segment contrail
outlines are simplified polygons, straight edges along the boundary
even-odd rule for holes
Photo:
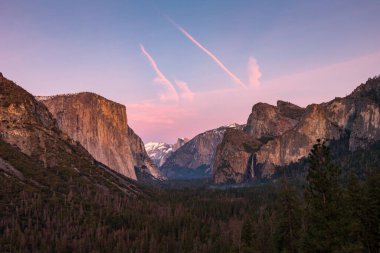
[[[190,34],[183,28],[173,21],[171,18],[167,17],[170,22],[180,31],[192,42],[208,55],[224,72],[229,75],[232,80],[237,84],[245,88],[246,87],[244,83],[233,73],[213,54],[206,48],[200,43]]]
[[[160,70],[158,67],[157,63],[155,61],[148,52],[147,52],[142,44],[140,44],[140,48],[143,54],[147,59],[151,65],[157,76],[155,79],[155,81],[163,85],[167,90],[168,94],[161,94],[160,97],[161,100],[174,100],[178,101],[179,97],[177,92],[173,85]]]

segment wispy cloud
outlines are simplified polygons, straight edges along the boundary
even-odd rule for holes
[[[181,80],[176,80],[175,82],[180,91],[180,95],[181,99],[183,99],[189,101],[193,101],[195,94],[191,91],[186,82],[180,81]]]
[[[171,18],[167,17],[170,22],[182,33],[192,42],[203,51],[231,78],[233,82],[241,86],[241,87],[245,87],[245,84],[233,73],[212,53],[205,47],[199,42],[189,33],[183,28],[173,21]]]
[[[159,98],[163,101],[173,100],[178,101],[179,97],[177,92],[173,85],[166,77],[161,71],[158,67],[157,63],[155,61],[149,53],[147,52],[142,44],[140,44],[140,49],[143,54],[147,59],[151,65],[157,76],[154,80],[156,82],[163,85],[166,89],[166,93],[161,93]]]
[[[262,75],[260,68],[255,58],[254,57],[250,57],[248,61],[248,66],[247,68],[248,72],[249,84],[254,87],[257,88],[260,86],[260,79]]]

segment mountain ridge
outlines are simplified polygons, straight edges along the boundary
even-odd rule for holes
[[[107,167],[97,162],[82,145],[72,139],[60,130],[56,121],[48,110],[45,105],[36,100],[31,94],[15,83],[1,76],[0,81],[0,154],[1,161],[0,168],[2,180],[8,178],[7,184],[15,186],[22,183],[24,189],[30,189],[37,192],[44,191],[51,193],[58,190],[64,195],[68,194],[73,182],[73,192],[80,194],[79,188],[90,187],[87,189],[102,189],[105,193],[112,192],[124,195],[144,195],[139,187],[131,180],[112,171]]]
[[[203,132],[197,135],[175,151],[171,155],[160,168],[161,172],[170,179],[203,178],[207,178],[211,177],[211,165],[213,161],[217,145],[221,142],[224,133],[226,129],[233,128],[241,129],[245,127],[234,123],[229,125],[223,126]]]
[[[158,167],[162,166],[166,160],[170,157],[172,153],[189,141],[189,139],[185,138],[178,138],[176,143],[174,144],[170,144],[162,142],[149,142],[145,144],[145,148],[149,156],[155,164]]]
[[[214,175],[214,183],[239,182],[255,178],[270,177],[275,173],[278,167],[286,166],[292,163],[296,163],[308,155],[312,146],[318,139],[339,140],[349,133],[348,148],[350,152],[360,149],[364,149],[370,144],[380,140],[380,79],[378,75],[357,87],[350,95],[343,98],[336,98],[328,102],[308,105],[305,109],[291,105],[292,112],[296,117],[286,120],[277,114],[281,110],[273,106],[260,103],[253,106],[252,112],[249,117],[244,132],[249,135],[246,139],[253,138],[257,140],[263,137],[269,140],[262,144],[254,151],[245,151],[244,159],[234,163],[234,150],[242,150],[244,143],[231,143],[226,135],[227,140],[220,144],[213,167]],[[249,177],[244,177],[248,171],[256,171]],[[231,169],[231,164],[236,164]]]

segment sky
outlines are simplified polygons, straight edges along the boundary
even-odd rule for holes
[[[0,0],[0,72],[35,95],[49,95],[87,91],[94,92],[127,106],[128,123],[145,142],[156,141],[174,143],[178,137],[192,137],[204,131],[233,123],[245,124],[254,103],[261,102],[276,104],[277,100],[289,101],[300,106],[328,101],[336,97],[343,97],[369,78],[380,74],[380,0],[321,0],[317,1],[193,0],[142,0],[104,1]]]

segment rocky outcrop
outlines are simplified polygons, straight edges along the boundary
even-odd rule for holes
[[[267,104],[263,103],[259,103],[253,106],[252,111],[248,119],[245,131],[249,134],[257,138],[268,137],[274,137],[282,135],[285,132],[293,128],[298,122],[300,118],[304,111],[304,109],[292,104],[281,101],[277,101],[277,107]]]
[[[104,98],[96,94],[87,92],[65,95],[60,95],[49,97],[38,97],[39,100],[44,103],[57,121],[59,129],[66,133],[73,139],[83,145],[94,158],[114,170],[132,179],[136,179],[135,167],[145,169],[155,176],[161,175],[158,170],[151,161],[145,151],[143,143],[139,137],[128,127],[126,110],[125,106]]]
[[[252,155],[258,148],[261,144],[261,142],[255,138],[254,138],[243,131],[238,129],[227,129],[224,134],[223,140],[218,146],[217,148],[213,165],[213,181],[216,183],[223,183],[231,181],[240,183],[249,178],[254,177],[255,173],[253,165],[253,159]]]
[[[259,166],[257,164],[257,155],[255,154],[261,146],[292,129],[298,124],[305,111],[305,109],[288,102],[278,101],[276,106],[271,105],[264,103],[255,104],[245,126],[244,131],[232,131],[226,132],[222,142],[217,148],[216,157],[212,166],[214,182],[216,183],[235,182],[239,183],[253,177],[260,177],[264,175],[273,173],[273,165],[265,163]]]
[[[196,178],[211,177],[211,165],[214,159],[216,150],[217,147],[222,140],[225,130],[231,128],[241,129],[244,127],[233,123],[232,125],[224,126],[216,129],[210,130],[198,135],[189,141],[173,153],[160,168],[161,172],[170,179],[181,179]]]
[[[143,171],[157,179],[164,179],[159,171],[157,167],[150,158],[145,149],[144,144],[140,137],[131,129],[133,128],[128,127],[128,139],[132,154],[135,168]]]
[[[189,141],[189,139],[187,138],[178,138],[176,143],[172,145],[173,151],[175,151],[181,147]]]
[[[336,98],[330,102],[317,105],[309,105],[304,115],[295,128],[289,131],[265,145],[256,153],[258,163],[263,164],[277,166],[282,166],[297,162],[300,159],[307,156],[313,144],[319,139],[338,140],[349,133],[349,150],[354,151],[360,148],[365,148],[370,144],[380,139],[380,117],[379,104],[376,104],[369,100],[347,97],[345,98]]]
[[[1,139],[8,143],[17,146],[22,152],[43,162],[45,166],[55,166],[64,162],[64,154],[71,154],[73,151],[72,145],[79,146],[68,137],[62,134],[52,116],[44,105],[40,103],[29,93],[11,81],[1,76],[0,81],[0,131]],[[62,156],[56,155],[61,153]]]
[[[68,185],[76,182],[90,191],[96,191],[100,189],[105,192],[120,192],[124,194],[136,196],[143,192],[130,179],[113,172],[108,168],[95,160],[80,143],[76,142],[60,130],[56,121],[43,103],[38,102],[35,97],[13,82],[0,75],[0,171],[13,183],[15,179],[21,182],[29,190],[37,188],[45,191],[52,191],[60,193],[79,190],[78,188],[70,189]],[[50,174],[54,174],[54,178],[48,178]]]
[[[149,156],[152,160],[155,165],[159,167],[163,165],[166,160],[171,156],[173,152],[184,145],[188,140],[187,138],[178,138],[176,143],[174,144],[169,144],[161,142],[150,142],[145,144],[145,149]]]
[[[376,77],[361,85],[351,94],[344,98],[337,98],[327,103],[309,105],[306,109],[301,108],[286,102],[279,101],[276,107],[261,103],[255,105],[249,117],[245,131],[250,137],[245,137],[239,142],[231,141],[229,136],[225,135],[224,139],[218,150],[214,164],[214,181],[219,184],[231,181],[241,182],[242,176],[248,174],[253,177],[270,177],[275,172],[277,167],[285,166],[294,163],[307,156],[314,143],[319,139],[337,140],[349,135],[349,151],[365,148],[376,141],[380,140],[380,78]],[[235,149],[237,153],[241,153],[243,142],[253,137],[261,141],[260,147],[248,155],[236,158],[231,150]],[[250,174],[250,170],[256,172]],[[248,163],[252,165],[247,167]],[[245,172],[243,167],[247,168]]]
[[[114,196],[119,193],[134,197],[146,196],[144,192],[134,181],[112,171],[105,166],[99,163],[78,143],[62,132],[44,104],[40,103],[29,93],[13,82],[0,75],[0,173],[10,189],[25,189],[30,193],[42,193],[44,197],[50,195],[62,199],[69,196],[78,195],[85,190],[90,194],[97,192]]]
[[[263,145],[255,154],[256,156],[257,164],[262,165],[263,168],[261,172],[262,176],[269,176],[273,174],[276,166],[281,166],[296,162],[300,159],[307,156],[313,144],[315,144],[317,139],[325,138],[328,139],[339,139],[343,132],[339,127],[328,119],[325,109],[323,105],[312,105],[308,106],[304,115],[295,128],[272,140],[268,141],[268,143]]]

